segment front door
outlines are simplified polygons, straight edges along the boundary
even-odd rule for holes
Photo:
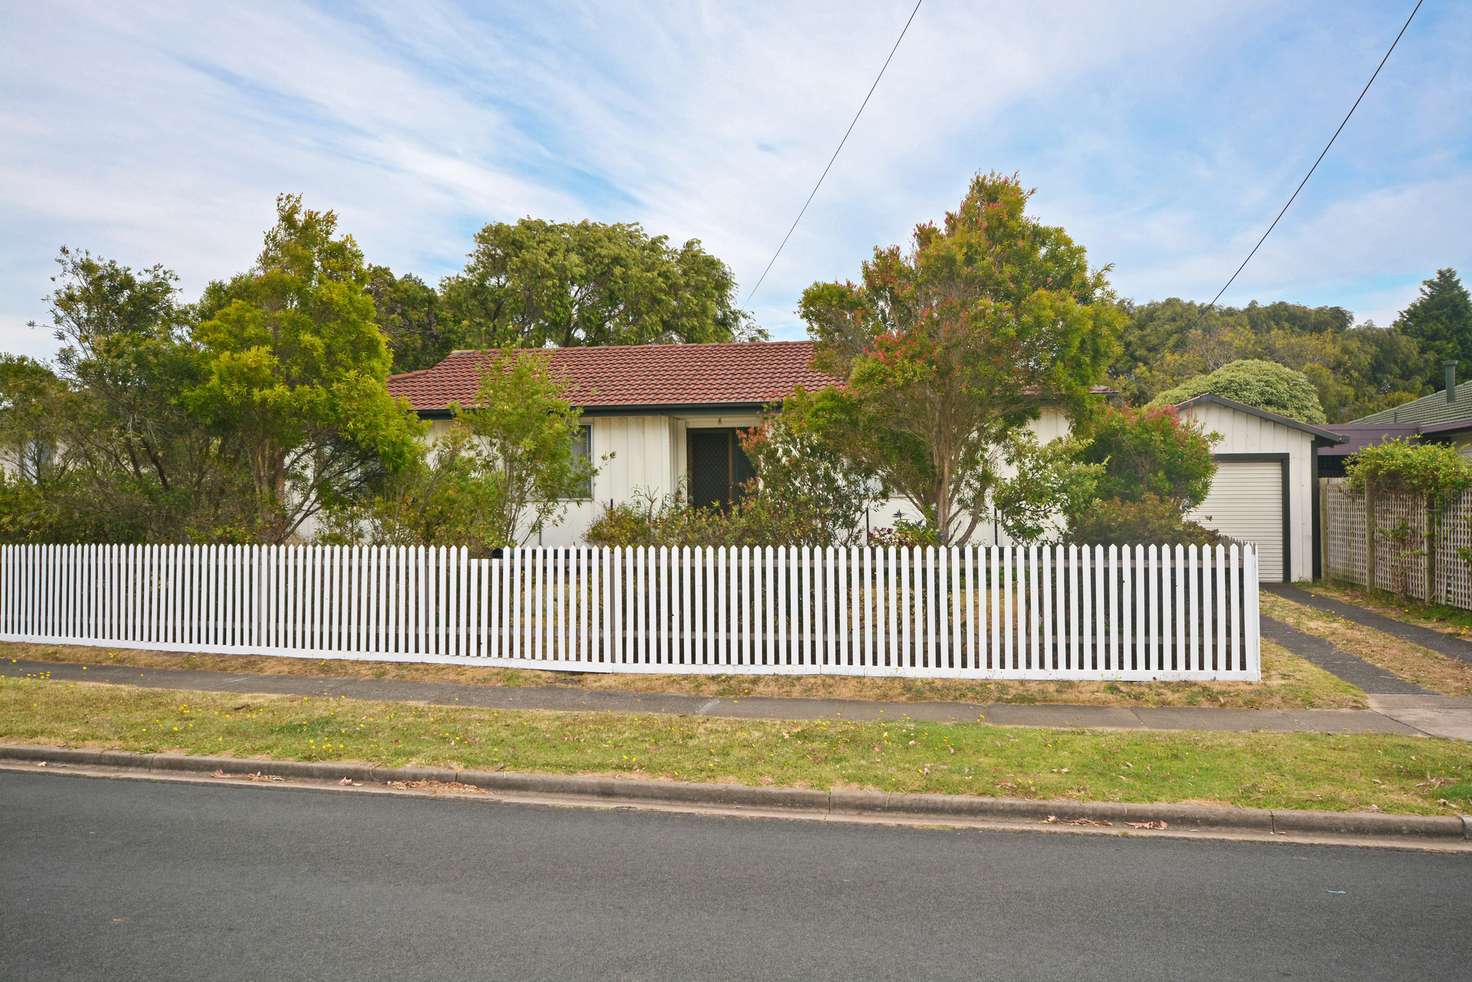
[[[724,508],[740,497],[742,486],[754,476],[754,470],[740,446],[737,428],[693,429],[688,431],[688,488],[691,503],[698,507],[714,506]]]

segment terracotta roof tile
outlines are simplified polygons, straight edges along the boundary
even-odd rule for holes
[[[584,347],[537,349],[528,353],[548,359],[550,372],[567,385],[567,399],[583,409],[647,406],[725,405],[763,405],[779,401],[798,387],[815,391],[839,380],[811,368],[813,345],[807,341]],[[432,368],[394,375],[388,379],[389,392],[406,399],[420,412],[446,409],[451,403],[472,404],[483,367],[498,353],[494,350],[455,351]]]

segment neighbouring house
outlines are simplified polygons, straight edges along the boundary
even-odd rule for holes
[[[1212,451],[1218,466],[1207,500],[1189,517],[1231,538],[1258,545],[1261,581],[1270,582],[1318,578],[1320,561],[1316,459],[1324,448],[1338,445],[1344,438],[1327,427],[1316,426],[1217,395],[1203,394],[1176,406],[1181,417],[1195,421],[1205,433],[1218,435]]]
[[[545,545],[576,545],[607,504],[666,497],[681,491],[697,506],[729,503],[753,473],[736,435],[759,422],[762,412],[796,389],[817,390],[840,381],[812,368],[813,344],[806,341],[552,348],[535,352],[548,360],[549,372],[565,384],[565,397],[583,412],[582,451],[602,464],[585,498],[570,502],[560,524],[541,533]],[[431,424],[432,439],[450,426],[452,404],[473,404],[481,373],[495,351],[457,350],[432,368],[390,376],[387,387]],[[1047,405],[1031,426],[1041,441],[1068,434],[1068,420],[1056,408]],[[897,516],[918,517],[909,503],[895,499],[875,508],[868,518],[872,527],[891,526]],[[975,540],[984,543],[999,541],[989,524],[979,529]]]
[[[1456,362],[1448,362],[1445,367],[1445,387],[1436,393],[1342,424],[1330,424],[1327,428],[1345,438],[1343,443],[1319,449],[1320,476],[1341,477],[1345,475],[1345,461],[1348,456],[1366,447],[1397,439],[1413,442],[1453,443],[1464,456],[1472,456],[1472,381],[1456,383]]]

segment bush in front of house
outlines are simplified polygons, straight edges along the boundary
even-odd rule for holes
[[[1214,439],[1167,407],[1109,409],[1097,421],[1080,456],[1084,462],[1101,466],[1094,499],[1069,514],[1069,540],[1087,544],[1184,543],[1208,544],[1218,540],[1216,534],[1185,517],[1205,500],[1217,467],[1211,453]]]
[[[1148,494],[1134,500],[1108,499],[1095,502],[1089,511],[1075,517],[1072,524],[1070,540],[1084,545],[1138,544],[1158,544],[1211,545],[1221,541],[1217,533],[1183,517],[1178,502],[1153,494]]]

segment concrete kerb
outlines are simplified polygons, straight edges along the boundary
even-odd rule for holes
[[[717,808],[821,813],[838,817],[886,817],[941,821],[959,819],[1005,823],[1165,823],[1177,830],[1284,834],[1293,833],[1359,838],[1472,840],[1472,817],[1397,815],[1373,812],[1318,812],[1169,804],[1017,799],[839,790],[835,791],[524,773],[493,772],[424,767],[386,768],[351,764],[138,753],[25,745],[0,745],[0,760],[179,773],[223,774],[233,777],[263,776],[324,782],[353,781],[376,784],[424,782],[458,783],[486,791],[584,799],[610,803],[694,805]]]

